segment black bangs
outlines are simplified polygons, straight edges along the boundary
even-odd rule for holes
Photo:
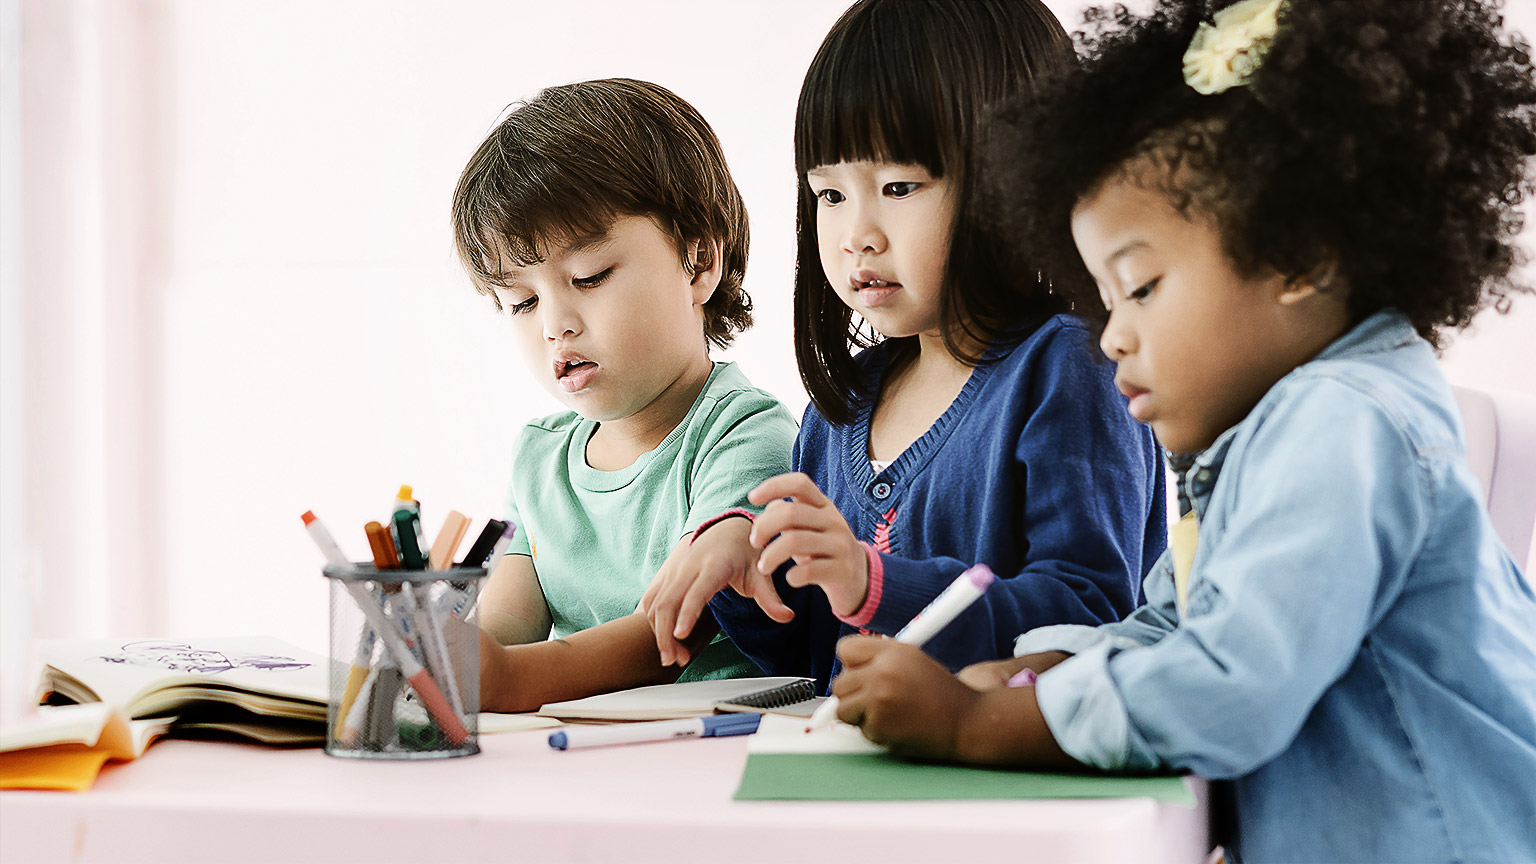
[[[1076,65],[1071,39],[1041,0],[859,0],[834,24],[807,72],[799,98],[794,137],[798,183],[795,343],[803,383],[817,409],[835,425],[853,422],[855,403],[871,395],[849,350],[870,345],[879,335],[864,332],[824,277],[818,247],[816,198],[803,178],[809,170],[852,160],[919,165],[948,184],[955,197],[955,214],[939,303],[940,323],[948,353],[970,366],[983,362],[980,346],[1019,337],[1040,320],[1066,308],[1035,275],[1038,267],[1010,267],[986,214],[981,211],[976,151],[992,107],[1032,90],[1038,82],[1066,73]],[[899,337],[891,347],[895,353],[916,348],[912,337]]]
[[[905,20],[930,10],[923,4],[893,4],[856,6],[844,15],[845,22],[862,16],[862,26],[837,26],[820,49],[806,75],[800,95],[794,136],[797,173],[846,161],[871,161],[921,165],[937,178],[950,172],[955,162],[953,129],[959,124],[957,105],[941,103],[948,89],[940,79],[941,62],[934,56],[935,43],[918,37],[922,22]]]

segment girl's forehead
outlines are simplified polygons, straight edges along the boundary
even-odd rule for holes
[[[937,176],[925,165],[919,162],[903,161],[892,161],[880,159],[851,159],[820,164],[806,171],[807,176],[822,176],[845,173],[879,172],[884,171],[914,173],[931,176]]]

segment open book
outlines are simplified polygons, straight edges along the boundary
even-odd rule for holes
[[[815,682],[810,678],[776,677],[707,680],[641,687],[575,700],[544,705],[539,711],[539,715],[570,721],[641,721],[679,719],[734,712],[772,713],[808,717],[824,699],[815,695]]]
[[[135,759],[160,735],[234,735],[273,745],[317,745],[324,742],[330,670],[328,660],[277,640],[261,637],[186,639],[140,639],[43,642],[37,650],[43,664],[38,712],[0,730],[0,787],[86,788],[107,759]]]

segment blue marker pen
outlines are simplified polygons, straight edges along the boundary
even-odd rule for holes
[[[561,750],[622,744],[667,741],[686,738],[712,737],[753,734],[759,726],[761,715],[754,713],[740,713],[709,716],[677,720],[598,726],[573,726],[551,734],[548,741],[552,748]]]

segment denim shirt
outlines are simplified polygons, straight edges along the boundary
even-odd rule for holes
[[[1186,769],[1217,781],[1236,809],[1232,824],[1218,827],[1218,840],[1244,861],[1536,861],[1536,597],[1495,533],[1467,466],[1459,413],[1432,351],[1402,315],[1390,310],[1372,316],[1272,387],[1245,419],[1196,456],[1180,478],[1181,499],[1201,520],[1184,617],[1176,609],[1171,555],[1165,552],[1143,583],[1148,602],[1124,621],[1107,625],[1046,627],[1018,637],[1016,654],[1058,650],[1076,655],[1040,677],[1036,693],[1046,722],[1063,750],[1088,765],[1114,770]]]

